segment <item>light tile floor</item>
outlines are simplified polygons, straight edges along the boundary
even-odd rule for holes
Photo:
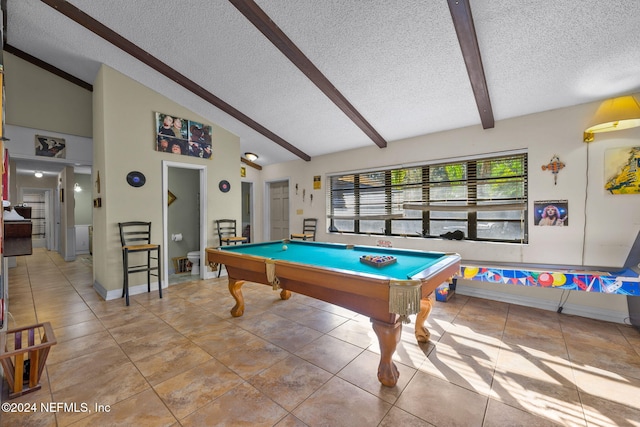
[[[416,344],[410,324],[406,326],[395,356],[401,376],[396,388],[386,388],[377,382],[378,347],[368,319],[339,307],[299,295],[282,302],[268,285],[245,284],[246,310],[242,318],[231,318],[229,311],[233,304],[224,278],[171,285],[161,301],[156,292],[134,296],[128,308],[121,299],[105,302],[93,291],[91,264],[80,261],[64,262],[58,254],[37,249],[32,256],[18,258],[18,267],[10,269],[9,327],[51,321],[58,342],[49,355],[41,389],[10,402],[43,402],[86,403],[91,412],[25,413],[0,413],[0,426],[110,425],[137,426],[452,426],[640,426],[640,332],[630,327],[458,295],[446,303],[438,303],[428,320],[432,341],[424,345]],[[108,412],[95,412],[95,404],[110,408]],[[8,394],[3,380],[3,402]]]

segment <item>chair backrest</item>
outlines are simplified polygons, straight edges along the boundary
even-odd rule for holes
[[[151,240],[151,222],[133,221],[125,222],[118,223],[120,234],[121,243],[123,247],[125,246],[145,244],[150,244]]]
[[[317,221],[319,221],[315,218],[304,218],[303,221],[303,234],[313,234],[315,240],[316,229],[317,227]]]
[[[237,236],[236,221],[235,219],[221,219],[216,221],[217,232],[221,242],[224,237],[233,237]]]

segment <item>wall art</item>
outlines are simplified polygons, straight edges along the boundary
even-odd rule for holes
[[[625,148],[618,148],[606,150],[604,158],[605,160],[605,189],[612,194],[640,194],[640,147],[627,147]]]
[[[66,158],[66,144],[65,139],[61,138],[37,135],[35,137],[35,155],[39,156],[55,158],[59,158],[63,159]]]
[[[211,159],[212,155],[212,126],[208,126],[201,123],[170,115],[156,112],[155,115],[155,127],[157,131],[155,145],[157,151],[202,158],[207,159]]]

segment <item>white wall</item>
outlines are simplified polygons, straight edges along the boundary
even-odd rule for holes
[[[5,147],[9,149],[10,158],[30,159],[68,165],[80,164],[85,165],[91,165],[93,156],[93,144],[91,138],[40,129],[5,124],[5,135],[10,141],[5,142]],[[35,155],[35,135],[42,135],[61,138],[65,139],[66,147],[66,158],[62,159],[45,157]]]
[[[582,140],[583,129],[598,107],[598,102],[496,122],[495,128],[486,130],[476,126],[391,142],[387,148],[379,149],[372,143],[370,147],[312,158],[310,162],[299,160],[264,167],[260,177],[262,183],[290,177],[290,213],[292,230],[302,229],[302,217],[319,217],[318,240],[324,241],[374,245],[380,237],[327,233],[327,202],[326,197],[327,175],[340,172],[414,164],[523,149],[529,153],[529,243],[524,245],[516,244],[393,237],[387,238],[395,247],[460,253],[464,260],[479,260],[493,262],[513,262],[618,267],[622,266],[640,226],[640,195],[610,195],[604,188],[604,151],[610,148],[640,146],[640,128],[597,135],[595,142],[586,145]],[[572,290],[570,301],[580,306],[587,305],[608,313],[599,317],[621,322],[627,315],[626,297],[617,295],[589,294]],[[537,227],[533,225],[533,201],[568,199],[570,225],[565,227]],[[498,293],[517,295],[516,299],[541,297],[540,289],[504,285]],[[557,154],[566,167],[559,172],[556,186],[550,172],[541,169]],[[322,190],[313,190],[313,175],[322,175]],[[482,290],[490,287],[481,282],[461,282],[465,285]],[[560,299],[559,291],[544,297]],[[299,195],[295,195],[295,184],[299,184]],[[302,189],[306,189],[306,199],[302,200]],[[262,193],[256,191],[256,197],[264,197]],[[257,200],[261,208],[265,200]],[[295,213],[300,209],[304,212],[300,216]],[[255,236],[264,236],[264,230]],[[311,204],[309,194],[314,196]]]
[[[89,229],[90,225],[75,225],[75,245],[76,255],[81,254],[85,254],[90,252],[89,237]]]

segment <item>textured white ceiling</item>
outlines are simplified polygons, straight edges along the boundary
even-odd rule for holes
[[[481,123],[446,0],[257,0],[258,4],[379,133],[391,144],[396,140]],[[248,21],[235,7],[225,0],[71,0],[75,6],[172,67],[312,157],[333,152],[373,145],[371,140]],[[612,96],[640,91],[640,0],[537,0],[533,1],[471,0],[472,11],[497,128],[502,119],[584,103]],[[296,156],[37,0],[8,0],[7,43],[92,84],[102,62],[240,136],[241,150],[259,153],[261,165],[296,159]]]

